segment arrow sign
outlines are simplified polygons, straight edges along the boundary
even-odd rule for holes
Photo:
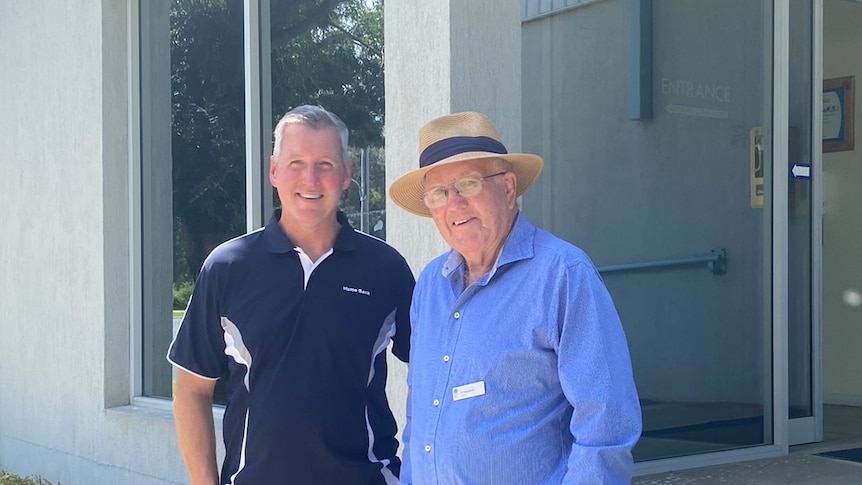
[[[792,175],[795,179],[810,179],[811,175],[811,164],[804,164],[796,163],[792,165],[791,171]]]

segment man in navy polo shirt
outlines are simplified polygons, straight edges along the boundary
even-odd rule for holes
[[[317,106],[301,106],[287,113],[277,125],[269,176],[282,204],[264,228],[221,244],[205,260],[179,331],[168,352],[168,359],[177,369],[174,406],[178,445],[192,484],[397,484],[400,467],[395,422],[386,397],[386,347],[392,342],[392,352],[406,362],[409,350],[409,306],[414,279],[404,258],[384,242],[354,230],[337,208],[340,196],[351,184],[351,163],[347,155],[347,129],[338,117]],[[216,460],[212,408],[215,383],[223,380],[227,399],[223,422],[225,457],[219,476]]]

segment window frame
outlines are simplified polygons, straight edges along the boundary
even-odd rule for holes
[[[129,197],[130,275],[130,357],[131,377],[129,389],[132,404],[163,409],[170,397],[152,393],[153,366],[170,365],[165,358],[168,345],[148,344],[161,324],[166,305],[170,309],[172,300],[162,301],[173,285],[173,259],[154,256],[173,253],[173,218],[170,144],[172,129],[170,108],[166,112],[156,112],[153,107],[170,105],[170,40],[164,36],[165,21],[169,32],[170,2],[129,0],[129,95],[130,103],[129,136],[130,184]],[[245,139],[245,167],[246,229],[250,231],[263,226],[274,208],[272,187],[267,183],[272,134],[269,25],[269,0],[249,0],[244,3],[243,23]],[[158,149],[167,150],[168,156],[153,156]],[[219,418],[222,406],[215,406]],[[157,100],[167,95],[168,101]],[[159,58],[159,49],[166,49]]]

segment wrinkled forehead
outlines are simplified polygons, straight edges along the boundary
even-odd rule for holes
[[[446,164],[433,168],[426,173],[423,179],[424,186],[438,185],[448,183],[456,179],[467,176],[482,176],[492,165],[495,159],[474,159],[458,162]]]

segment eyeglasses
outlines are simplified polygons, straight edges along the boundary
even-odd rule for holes
[[[466,177],[458,179],[448,185],[435,187],[423,193],[422,200],[429,209],[436,209],[445,205],[448,201],[449,189],[450,185],[458,195],[465,198],[469,198],[477,195],[483,190],[483,182],[488,179],[508,173],[504,171],[483,177]]]

